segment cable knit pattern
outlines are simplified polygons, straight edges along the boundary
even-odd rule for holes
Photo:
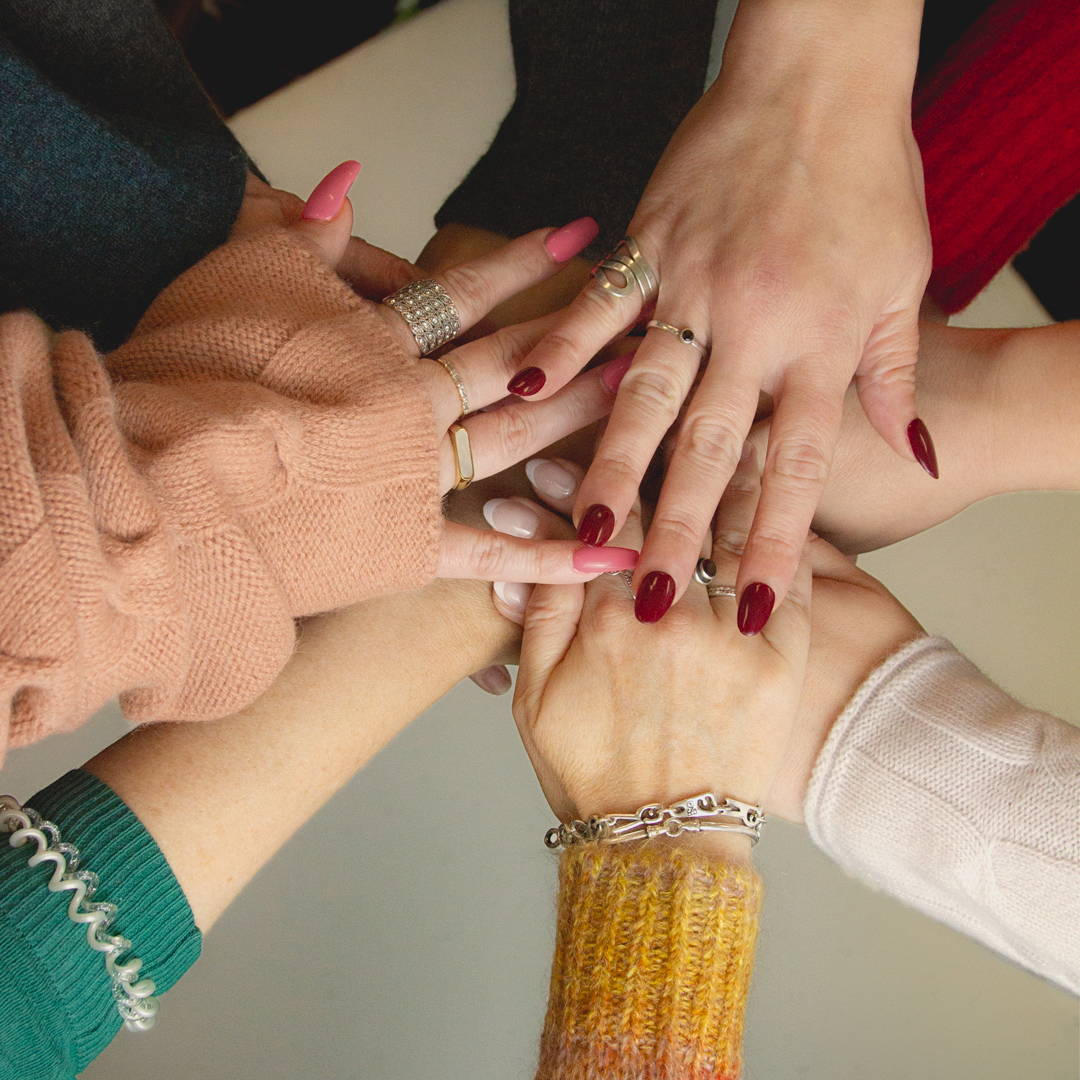
[[[1080,993],[1080,731],[1062,720],[1025,708],[989,680],[942,638],[922,638],[901,650],[872,673],[836,723],[816,764],[805,806],[806,822],[815,843],[849,872],[1076,993]]]
[[[396,346],[379,317],[287,230],[273,229],[217,249],[163,292],[124,347],[102,358],[78,332],[52,339],[43,323],[25,312],[0,318],[0,692],[3,710],[0,751],[79,724],[115,694],[131,721],[204,719],[227,714],[249,703],[269,685],[294,648],[294,618],[428,582],[434,573],[440,517],[434,420],[413,361]]]
[[[561,856],[557,938],[537,1080],[732,1080],[740,1073],[742,1031],[761,901],[761,883],[755,872],[662,843],[630,851],[595,844],[572,850]]]

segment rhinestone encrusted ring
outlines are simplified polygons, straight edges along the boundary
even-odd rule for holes
[[[410,283],[385,298],[383,303],[395,310],[405,321],[416,342],[421,355],[427,355],[453,339],[460,333],[460,317],[453,300],[440,283],[432,279],[425,279]]]

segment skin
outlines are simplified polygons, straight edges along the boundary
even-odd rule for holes
[[[575,523],[591,505],[607,506],[621,526],[655,449],[682,411],[668,471],[635,577],[661,571],[674,579],[676,598],[685,589],[715,505],[729,480],[764,393],[771,399],[774,420],[764,460],[764,493],[738,574],[739,588],[763,582],[782,603],[827,477],[842,419],[844,395],[852,380],[869,422],[896,454],[916,469],[905,432],[916,415],[914,394],[919,308],[931,265],[920,158],[911,131],[910,109],[922,5],[916,0],[751,0],[740,5],[718,79],[680,125],[652,176],[628,229],[660,276],[655,318],[693,331],[712,350],[700,381],[683,409],[697,374],[698,354],[664,331],[649,331],[626,378],[574,509]],[[616,301],[594,286],[583,290],[521,366],[544,370],[548,380],[532,401],[556,392],[608,341],[620,335],[639,316],[639,299]]]

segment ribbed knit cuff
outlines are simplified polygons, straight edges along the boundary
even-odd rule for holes
[[[8,1006],[21,999],[19,1013],[0,1019],[5,1053],[11,1062],[23,1061],[17,1075],[25,1080],[43,1075],[42,1063],[60,1054],[73,1071],[81,1071],[107,1046],[121,1025],[102,955],[88,946],[85,926],[70,921],[67,912],[71,894],[47,891],[52,862],[29,868],[26,861],[36,849],[33,843],[12,849],[5,840],[0,845],[0,963]],[[114,902],[119,910],[109,932],[126,936],[133,944],[129,954],[143,959],[142,977],[153,978],[159,995],[174,985],[200,955],[201,937],[186,899],[165,858],[137,817],[108,786],[86,772],[73,770],[26,801],[27,805],[58,826],[63,841],[73,843],[80,852],[79,868],[96,872],[101,882],[93,900]]]
[[[624,236],[641,193],[675,129],[703,92],[715,18],[716,0],[589,0],[510,0],[510,22],[517,82],[516,100],[487,152],[436,214],[436,225],[459,222],[512,237],[542,226],[555,226],[589,214],[601,224],[599,236],[582,255],[596,258]]]
[[[588,846],[565,853],[560,866],[557,940],[537,1080],[630,1080],[728,1080],[739,1075],[744,1011],[751,973],[762,891],[756,872],[670,846],[625,851],[607,846]]]

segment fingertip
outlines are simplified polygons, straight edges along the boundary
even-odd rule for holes
[[[361,169],[360,163],[354,160],[347,160],[335,167],[318,183],[306,202],[300,219],[306,221],[329,222],[335,219],[343,208],[347,200],[347,196]]]

